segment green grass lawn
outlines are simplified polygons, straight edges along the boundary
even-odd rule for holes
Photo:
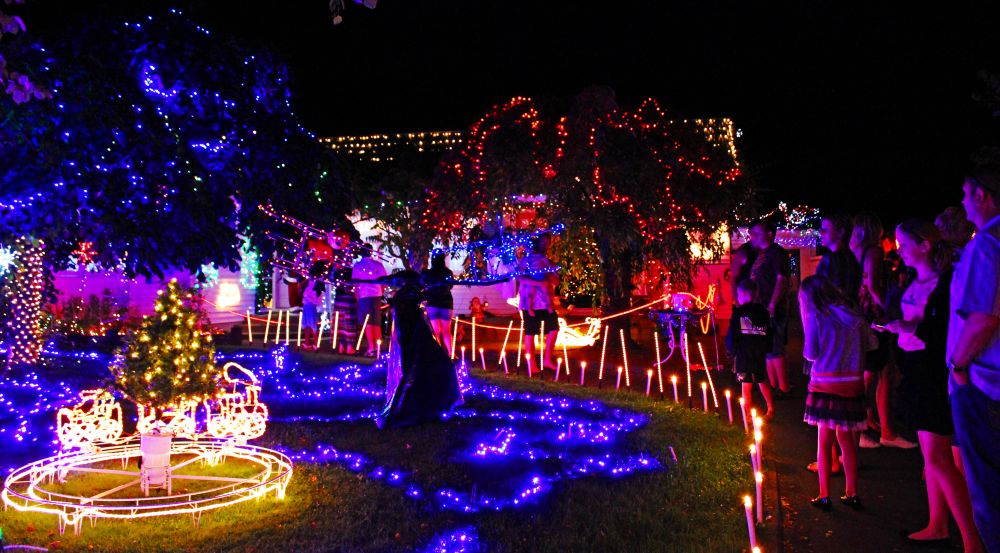
[[[652,551],[730,552],[745,548],[746,533],[740,497],[750,490],[742,431],[710,416],[666,402],[648,400],[638,395],[561,384],[478,374],[490,382],[511,389],[602,400],[607,404],[653,415],[648,424],[627,436],[629,450],[649,452],[664,464],[664,470],[614,479],[597,476],[561,481],[537,503],[516,509],[467,515],[429,508],[427,503],[408,499],[403,490],[335,465],[297,463],[285,500],[278,501],[272,496],[204,514],[198,527],[185,515],[130,522],[100,519],[94,529],[85,523],[82,536],[57,535],[55,516],[7,511],[0,513],[0,526],[7,544],[28,544],[84,551],[231,551],[291,553],[301,551],[407,551],[424,547],[433,535],[474,524],[486,551],[592,551],[634,553]],[[456,444],[466,443],[470,432],[489,431],[489,420],[454,420],[380,432],[368,421],[349,423],[272,423],[259,445],[306,449],[320,443],[366,454],[386,466],[404,469],[427,490],[443,484],[459,489],[472,484],[472,477],[449,457]],[[240,475],[249,467],[236,465],[226,470],[212,468],[214,475]],[[674,467],[668,448],[672,445],[680,461]],[[71,484],[87,489],[83,481]]]

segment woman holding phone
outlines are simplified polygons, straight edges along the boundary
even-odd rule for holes
[[[913,219],[898,225],[896,234],[900,255],[907,265],[916,269],[916,277],[904,291],[901,301],[903,319],[887,322],[882,329],[898,336],[899,364],[903,377],[898,393],[903,417],[911,428],[916,430],[926,469],[926,482],[930,519],[926,527],[918,531],[905,534],[905,540],[914,545],[945,544],[949,539],[949,513],[954,516],[967,552],[984,551],[973,520],[971,504],[965,481],[958,467],[959,451],[953,444],[954,429],[948,395],[949,372],[946,366],[946,342],[950,311],[951,251],[942,239],[939,230],[930,222]]]

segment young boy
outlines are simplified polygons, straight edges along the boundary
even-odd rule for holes
[[[773,416],[774,410],[772,398],[772,390],[767,377],[766,364],[766,356],[771,344],[769,312],[764,305],[754,302],[758,286],[750,279],[744,279],[737,284],[737,298],[739,305],[734,308],[726,340],[727,349],[735,359],[735,370],[738,380],[741,384],[744,407],[748,414],[752,404],[752,389],[754,384],[758,384],[767,406],[766,418]]]

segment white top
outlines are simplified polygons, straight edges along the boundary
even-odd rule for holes
[[[919,323],[923,321],[924,314],[928,299],[938,282],[938,275],[924,281],[915,280],[908,286],[901,299],[901,305],[904,321]],[[904,351],[911,352],[925,350],[926,344],[913,333],[900,332],[898,340],[899,347]]]
[[[518,298],[518,305],[521,310],[553,310],[553,305],[550,290],[550,284],[547,275],[538,275],[543,280],[535,280],[526,276],[518,278],[519,291]],[[526,255],[520,262],[520,271],[536,271],[554,266],[544,255],[532,252]]]
[[[371,258],[364,258],[353,266],[351,278],[355,280],[366,280],[379,278],[387,275],[385,268],[381,263]],[[384,286],[380,284],[356,284],[356,293],[358,298],[381,297],[383,293]]]

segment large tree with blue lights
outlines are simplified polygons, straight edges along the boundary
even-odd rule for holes
[[[271,222],[257,211],[258,205],[270,203],[277,209],[326,228],[341,221],[348,202],[334,156],[299,124],[292,110],[286,69],[271,56],[248,49],[197,25],[175,9],[163,13],[114,24],[99,20],[78,23],[74,30],[39,43],[11,43],[20,53],[18,59],[34,66],[52,87],[52,100],[17,104],[11,97],[0,98],[0,238],[1,248],[24,236],[35,248],[44,243],[46,268],[61,269],[82,242],[90,243],[100,266],[120,269],[127,275],[160,276],[168,266],[197,270],[206,262],[236,268],[240,259],[238,234],[251,234],[265,258],[272,244],[261,238]]]

